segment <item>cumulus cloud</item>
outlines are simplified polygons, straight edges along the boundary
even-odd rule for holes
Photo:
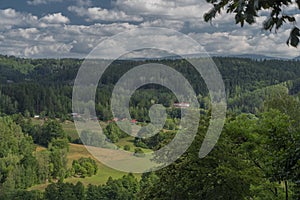
[[[59,23],[65,24],[70,22],[70,20],[66,17],[61,14],[63,13],[56,13],[52,14],[49,14],[41,18],[41,22],[42,21],[52,24],[61,24]]]
[[[159,19],[155,19],[153,20],[149,20],[144,22],[139,25],[142,27],[159,27],[166,28],[166,27],[179,31],[183,29],[185,23],[184,21],[176,20]]]
[[[143,21],[143,18],[139,16],[133,15],[128,15],[123,11],[113,10],[109,10],[98,7],[93,7],[87,8],[81,7],[71,6],[67,8],[69,9],[68,10],[75,13],[79,16],[83,17],[87,17],[86,20],[89,21],[136,21],[138,22]]]
[[[224,31],[217,31],[213,33],[189,33],[188,35],[197,41],[203,46],[205,47],[206,51],[212,55],[232,55],[255,54],[259,54],[268,56],[272,57],[287,58],[291,58],[296,57],[300,53],[294,48],[290,47],[285,44],[285,42],[288,37],[290,30],[281,30],[278,34],[265,31],[260,31],[248,29],[238,29],[231,31],[226,32]]]
[[[234,15],[222,14],[217,16],[215,20],[211,23],[205,23],[202,15],[212,7],[204,1],[192,0],[113,0],[111,4],[105,6],[89,0],[74,0],[59,11],[53,11],[49,6],[49,10],[42,16],[15,10],[11,8],[0,10],[0,53],[26,57],[84,57],[100,42],[116,34],[141,27],[158,27],[174,29],[188,35],[200,43],[210,53],[214,55],[261,54],[272,56],[285,57],[294,57],[299,55],[299,51],[286,45],[285,42],[289,35],[291,26],[287,24],[276,34],[261,30],[262,24],[266,17],[268,12],[262,11],[262,17],[257,18],[257,23],[251,26],[247,25],[242,28],[234,23]],[[159,36],[154,38],[149,35],[147,36],[138,36],[131,41],[128,41],[127,45],[134,44],[136,39],[147,41],[159,41],[159,44],[166,45],[173,44],[174,48],[178,47],[183,49],[182,55],[192,53],[192,48],[188,48],[180,43],[180,38],[171,35]],[[57,2],[62,2],[62,0],[27,0],[28,4],[33,5],[39,5]],[[119,41],[120,45],[115,45],[115,49],[108,48],[102,55],[108,57],[110,53],[118,52],[125,48],[121,41]],[[293,12],[293,8],[285,8],[285,12]],[[299,22],[300,19],[300,13],[294,15]]]
[[[39,19],[38,17],[33,15],[29,13],[22,13],[10,8],[7,9],[1,10],[0,11],[0,19],[1,17],[0,24],[0,31],[4,29],[5,30],[15,28],[22,28],[31,27],[29,28],[37,27],[41,27],[43,28],[55,25],[56,24],[65,24],[70,22],[70,20],[66,17],[61,14],[63,13],[59,13],[49,14]]]
[[[14,26],[27,26],[31,25],[33,26],[37,24],[38,22],[38,17],[34,16],[31,14],[25,13],[21,13],[14,10],[15,9],[7,8],[9,9],[0,10],[0,19],[1,17],[0,24],[0,30],[3,29],[9,29],[13,27]]]
[[[161,16],[165,18],[179,19],[183,19],[187,20],[189,18],[194,18],[203,19],[203,15],[205,11],[209,10],[211,6],[204,1],[189,0],[185,1],[181,0],[153,0],[149,1],[139,0],[115,0],[115,6],[130,13],[134,14],[150,16]]]
[[[34,6],[38,5],[51,3],[56,2],[61,2],[64,0],[30,0],[26,2],[30,5],[34,5]]]

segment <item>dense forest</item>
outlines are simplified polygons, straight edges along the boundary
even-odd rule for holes
[[[53,118],[57,117],[67,119],[72,111],[71,97],[72,99],[72,86],[82,60],[72,59],[24,59],[4,56],[0,56],[0,79],[1,83],[0,88],[0,112],[8,114],[21,113],[25,116],[41,115]],[[296,95],[300,89],[300,61],[262,60],[255,60],[239,58],[223,58],[217,57],[213,59],[220,71],[223,78],[228,99],[229,109],[235,112],[252,112],[261,107],[261,104],[265,94],[266,87],[284,83],[289,90],[291,94]],[[99,119],[106,121],[112,118],[110,110],[110,100],[112,89],[121,76],[133,67],[154,61],[122,61],[114,61],[100,80],[96,98],[96,109]],[[155,85],[148,85],[135,92],[131,100],[132,116],[142,121],[148,121],[147,110],[151,105],[151,99],[169,108],[176,101],[176,97],[166,88]],[[174,68],[184,75],[193,87],[198,97],[200,104],[204,108],[209,106],[208,92],[205,84],[202,78],[188,62],[184,60],[157,60],[156,63],[161,63]],[[251,101],[247,102],[248,97],[251,97]]]
[[[69,142],[82,143],[79,139],[74,140],[63,130],[59,121],[72,120],[72,86],[82,60],[74,59],[25,59],[0,55],[0,199],[34,199],[38,200],[67,199],[89,200],[100,199],[179,199],[238,200],[245,199],[265,200],[300,199],[300,103],[299,99],[300,85],[300,61],[266,60],[256,60],[241,58],[213,58],[223,78],[225,84],[228,104],[228,111],[224,128],[220,139],[211,153],[203,159],[199,159],[198,154],[210,120],[210,101],[205,83],[192,66],[185,60],[156,60],[156,62],[172,67],[184,75],[194,88],[200,105],[201,119],[196,138],[188,150],[174,163],[158,171],[144,174],[139,179],[130,173],[118,179],[109,178],[104,185],[85,185],[80,182],[74,184],[63,181],[68,177],[86,177],[95,175],[99,169],[92,158],[80,158],[72,162],[72,166],[67,166],[67,154],[69,150]],[[156,135],[146,139],[140,138],[133,141],[137,152],[144,148],[156,150],[168,143],[175,136],[180,119],[180,110],[172,106],[177,100],[169,89],[156,85],[146,85],[135,92],[130,101],[130,114],[143,126],[149,122],[148,110],[155,103],[163,104],[167,109],[168,118],[164,126],[165,131],[161,131]],[[114,85],[124,73],[136,66],[154,61],[122,60],[113,62],[99,82],[96,98],[96,108],[98,120],[107,122],[112,120],[112,114],[110,110],[110,97]],[[104,132],[112,143],[127,136],[112,122],[106,126]],[[49,183],[44,191],[27,189],[41,183]],[[32,118],[35,114],[46,121],[42,124],[32,124]],[[36,151],[36,145],[43,147],[43,151]]]

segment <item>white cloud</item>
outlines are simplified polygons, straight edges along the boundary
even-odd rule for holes
[[[37,57],[37,55],[42,55],[46,57],[48,56],[46,55],[51,55],[56,54],[57,57],[60,57],[60,55],[64,55],[59,53],[64,52],[70,52],[70,50],[72,47],[71,45],[60,43],[55,43],[57,44],[46,45],[48,46],[34,45],[35,46],[26,47],[24,51],[24,56],[29,57]]]
[[[140,24],[140,26],[145,27],[155,27],[170,28],[176,30],[180,31],[179,30],[183,29],[184,25],[185,22],[180,20],[174,20],[160,19],[157,19],[153,20],[149,20],[144,22]]]
[[[87,17],[86,20],[89,21],[135,21],[139,22],[143,21],[143,18],[139,16],[133,15],[127,15],[125,12],[116,10],[109,10],[98,7],[93,7],[87,8],[81,7],[71,6],[67,8],[69,9],[68,10],[75,13],[79,16],[83,17]]]
[[[33,14],[21,13],[14,10],[15,9],[7,8],[9,9],[0,10],[0,30],[3,29],[9,29],[13,27],[14,26],[28,26],[30,25],[35,26],[38,22],[38,17],[31,15]]]
[[[284,25],[282,30],[276,34],[267,32],[261,30],[262,24],[266,17],[266,12],[263,17],[257,18],[257,23],[253,26],[246,25],[242,28],[234,23],[234,15],[222,14],[217,16],[212,24],[203,22],[203,14],[210,9],[210,5],[204,1],[192,0],[115,0],[111,8],[92,7],[92,1],[88,0],[73,0],[73,5],[69,5],[68,10],[85,19],[90,23],[76,24],[72,24],[74,15],[65,15],[70,12],[66,12],[53,13],[49,6],[49,12],[45,16],[40,18],[29,13],[19,12],[11,8],[0,10],[0,53],[5,54],[11,54],[24,57],[83,57],[89,53],[98,43],[118,33],[140,27],[158,27],[174,29],[185,33],[197,41],[206,48],[206,50],[213,54],[226,55],[231,54],[262,54],[281,57],[294,57],[299,55],[299,50],[287,46],[285,43],[289,35],[291,26],[288,24]],[[153,38],[151,36],[136,38],[147,41],[157,40],[160,44],[165,45],[173,44],[174,48],[178,48],[187,49],[184,44],[180,44],[179,38],[171,35],[166,35]],[[30,5],[36,5],[62,1],[63,0],[31,0]],[[122,40],[118,49],[108,49],[102,56],[107,56],[111,53],[122,50]],[[297,21],[300,21],[300,14],[296,14]],[[128,41],[128,45],[135,43],[135,40]],[[193,52],[181,52],[185,55]],[[291,12],[291,9],[285,9]]]
[[[211,33],[191,33],[188,35],[197,41],[212,55],[231,55],[254,54],[259,54],[273,57],[286,58],[291,58],[295,57],[299,55],[299,51],[294,48],[287,46],[285,42],[289,34],[289,30],[283,30],[277,34],[266,31],[259,31],[252,29],[245,29],[241,28],[236,30],[226,32],[223,30],[222,32],[218,31]]]
[[[56,2],[61,2],[64,0],[30,0],[26,2],[30,5],[35,5],[33,6],[37,5],[46,4]]]
[[[196,18],[202,21],[204,12],[208,11],[211,6],[204,1],[189,0],[185,1],[181,0],[151,0],[147,1],[141,0],[116,0],[115,5],[122,10],[124,10],[128,13],[136,14],[144,16],[160,16],[165,18],[177,19],[181,19],[186,20],[190,18]]]
[[[70,20],[66,17],[61,14],[63,13],[55,13],[53,14],[49,14],[45,16],[40,19],[41,21],[46,22],[52,24],[61,24],[59,23],[66,24],[70,22]]]

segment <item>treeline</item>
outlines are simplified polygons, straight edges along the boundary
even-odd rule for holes
[[[64,119],[71,119],[70,113],[72,112],[72,86],[78,70],[82,61],[77,59],[22,59],[14,57],[0,56],[0,78],[1,82],[0,89],[0,112],[8,114],[21,113],[25,116],[39,115],[43,117],[46,116],[51,118],[58,117]],[[220,71],[224,81],[230,109],[239,112],[249,111],[253,112],[257,106],[253,102],[239,99],[247,93],[254,92],[268,86],[285,82],[290,82],[287,86],[290,90],[292,94],[297,94],[300,89],[299,78],[300,74],[299,61],[289,61],[271,60],[257,61],[249,59],[239,58],[221,58],[215,57],[214,60]],[[104,74],[99,83],[96,95],[96,111],[99,119],[106,121],[112,119],[112,115],[110,107],[110,97],[115,84],[123,74],[132,68],[139,65],[152,62],[153,61],[114,61]],[[131,99],[130,106],[132,117],[141,121],[149,121],[148,110],[154,103],[162,104],[167,107],[172,106],[177,99],[172,92],[165,88],[157,85],[147,85],[136,91]],[[186,60],[160,60],[159,63],[172,67],[184,75],[193,87],[198,97],[200,104],[203,108],[209,108],[209,103],[208,92],[204,81],[194,68]],[[243,109],[243,105],[250,107]]]
[[[50,182],[61,181],[70,176],[82,177],[91,176],[97,173],[98,168],[96,162],[89,158],[81,158],[78,160],[74,160],[71,168],[67,168],[68,139],[59,122],[55,121],[47,121],[42,125],[33,125],[30,120],[25,118],[19,114],[17,114],[10,117],[0,117],[0,199],[11,199],[16,194],[22,194],[27,192],[20,192],[34,185]],[[36,144],[42,145],[44,147],[40,150],[36,150]],[[39,193],[29,194],[34,195]]]
[[[12,118],[8,117],[1,117],[0,120],[0,175],[0,199],[7,199],[16,189],[25,189],[33,185],[43,183],[55,179],[64,178],[66,173],[66,155],[67,151],[66,147],[61,145],[61,141],[53,137],[50,142],[49,135],[45,140],[48,144],[48,149],[44,151],[39,151],[35,152],[36,147],[31,136],[22,132],[22,128],[14,122]],[[51,124],[50,123],[44,126],[50,129]]]
[[[9,200],[23,199],[26,200],[52,200],[56,199],[73,200],[109,200],[113,199],[116,200],[132,200],[137,199],[136,195],[140,190],[140,184],[138,180],[132,174],[128,174],[119,179],[115,180],[110,177],[106,183],[107,184],[97,186],[91,184],[86,187],[80,182],[75,184],[69,183],[64,183],[61,181],[48,185],[44,192],[38,191],[26,191],[22,190],[16,191],[11,195]]]
[[[12,199],[19,199],[18,194],[24,198],[28,195],[32,199],[114,199],[205,199],[230,200],[234,199],[275,200],[298,200],[300,195],[300,187],[299,183],[300,177],[300,133],[300,103],[298,99],[283,93],[279,96],[270,96],[264,103],[264,110],[256,114],[228,114],[225,126],[217,145],[207,157],[199,160],[199,151],[209,123],[209,117],[203,117],[200,122],[197,136],[189,149],[180,158],[170,165],[155,172],[143,174],[139,182],[131,173],[117,180],[109,179],[106,184],[98,186],[92,185],[84,186],[80,183],[74,184],[61,182],[50,184],[43,193],[35,191],[28,192],[16,191]],[[148,146],[152,143],[147,140]]]

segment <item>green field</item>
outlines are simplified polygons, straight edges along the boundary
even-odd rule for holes
[[[137,148],[134,144],[134,138],[131,136],[128,137],[119,139],[119,141],[115,143],[116,145],[122,149],[123,149],[125,145],[128,145],[130,148],[129,152],[130,150],[130,152],[134,152],[135,148]],[[152,151],[152,150],[144,148],[143,148],[137,147],[141,149],[142,149],[144,153],[147,153]]]
[[[77,139],[79,136],[75,127],[75,124],[73,122],[69,121],[66,121],[62,123],[62,126],[67,135],[71,137],[73,139]]]
[[[109,177],[111,177],[114,179],[120,178],[128,173],[118,171],[108,167],[95,159],[98,166],[98,170],[97,174],[91,177],[82,178],[72,177],[67,178],[63,181],[67,182],[76,183],[79,181],[86,185],[91,184],[96,185],[105,184]],[[68,162],[68,167],[69,169],[72,165],[73,160],[76,160],[82,157],[89,157],[94,158],[83,145],[69,143]],[[78,138],[78,134],[75,127],[74,123],[70,121],[66,121],[61,123],[63,128],[67,134],[69,136],[73,139]],[[119,140],[121,141],[115,144],[122,148],[126,145],[130,145],[130,151],[134,152],[135,147],[133,143],[133,137],[128,137]],[[32,186],[29,190],[44,190],[49,183]],[[45,121],[37,119],[32,119],[33,124],[41,124]],[[41,151],[47,149],[38,145],[36,151]],[[139,180],[142,174],[134,174]],[[144,152],[148,152],[150,149],[143,149]],[[104,126],[105,124],[100,123]]]
[[[78,178],[72,177],[65,179],[65,182],[70,182],[75,183],[79,181],[86,185],[91,184],[97,185],[106,183],[107,180],[110,176],[115,179],[121,177],[126,174],[125,172],[121,172],[110,168],[104,165],[95,159],[97,162],[98,167],[98,171],[97,174],[91,177],[82,178]],[[87,150],[83,145],[70,144],[70,150],[68,154],[68,167],[71,167],[72,163],[73,160],[77,160],[81,157],[89,157],[93,158],[93,157]]]
[[[64,181],[67,182],[76,183],[79,181],[83,183],[85,185],[91,184],[96,185],[105,184],[109,177],[111,177],[115,179],[119,178],[128,173],[118,171],[110,168],[101,163],[95,159],[97,163],[98,167],[98,171],[97,174],[91,177],[81,178],[70,177],[65,179]],[[83,145],[73,144],[69,144],[68,163],[68,168],[70,168],[72,164],[73,160],[76,160],[82,157],[89,157],[93,158],[93,157],[87,150]],[[47,186],[49,184],[42,184],[31,187],[30,190],[44,190]],[[43,147],[38,146],[37,149],[39,151],[43,150]],[[142,176],[139,174],[135,174],[135,175],[138,179]]]

